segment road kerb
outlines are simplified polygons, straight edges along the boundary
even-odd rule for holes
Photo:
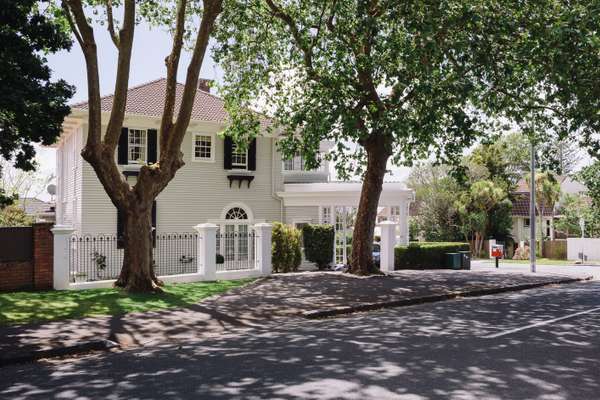
[[[475,297],[510,292],[532,289],[546,286],[590,281],[593,277],[589,276],[582,278],[572,278],[558,279],[541,282],[514,285],[498,287],[485,288],[470,290],[461,290],[440,294],[409,298],[391,300],[382,302],[366,303],[350,306],[328,308],[303,312],[302,317],[309,319],[317,319],[337,316],[359,312],[371,311],[381,309],[408,306],[449,300],[461,297]]]

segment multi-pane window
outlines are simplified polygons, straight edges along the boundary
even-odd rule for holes
[[[323,207],[322,208],[322,224],[332,224],[331,211],[331,207],[327,206]]]
[[[297,153],[294,157],[283,161],[283,171],[315,171],[319,170],[321,171],[325,169],[323,163],[319,168],[315,169],[308,169],[304,158],[301,154]],[[319,152],[316,157],[319,162],[321,159],[321,155]]]
[[[294,160],[292,159],[288,159],[283,161],[283,170],[286,171],[293,171],[294,169]]]
[[[147,131],[138,129],[129,129],[128,138],[128,163],[145,163],[147,159]]]
[[[194,160],[199,161],[213,161],[213,147],[212,149],[213,139],[211,135],[196,134],[194,137]]]
[[[232,152],[232,167],[235,168],[243,169],[247,168],[248,153],[247,149],[243,149],[234,142]]]

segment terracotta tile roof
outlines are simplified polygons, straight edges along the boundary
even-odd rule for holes
[[[512,216],[519,216],[528,217],[529,213],[530,201],[528,192],[519,192],[512,194],[514,198],[512,202]],[[545,207],[543,212],[544,216],[552,216],[552,209],[549,207]],[[538,215],[537,209],[535,214]]]
[[[126,113],[130,114],[157,117],[162,117],[164,104],[166,87],[166,78],[161,78],[129,89],[127,97]],[[226,122],[228,115],[224,107],[224,100],[198,88],[193,107],[191,117],[194,120],[216,122],[222,123]],[[110,112],[112,107],[114,97],[112,94],[101,98],[101,107],[102,111]],[[176,102],[175,113],[177,113],[183,93],[184,85],[178,82],[176,92]],[[88,102],[81,102],[70,106],[76,109],[88,110]]]

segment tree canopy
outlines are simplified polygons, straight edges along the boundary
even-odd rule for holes
[[[48,1],[26,0],[18,1],[0,0],[0,78],[0,150],[0,155],[7,160],[11,160],[17,168],[28,170],[34,169],[33,159],[35,155],[33,143],[52,144],[60,134],[63,120],[70,110],[67,103],[74,93],[74,88],[62,80],[51,81],[51,70],[47,65],[46,54],[71,48],[71,40],[63,25],[45,7],[49,6]]]

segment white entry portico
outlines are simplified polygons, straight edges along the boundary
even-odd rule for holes
[[[357,182],[328,182],[326,183],[310,183],[284,184],[284,191],[276,193],[283,199],[284,207],[314,207],[318,209],[318,223],[330,224],[335,227],[335,264],[346,264],[351,246],[353,228],[361,192],[362,184]],[[387,182],[383,184],[383,189],[379,202],[380,214],[377,221],[388,220],[397,222],[396,235],[396,244],[408,244],[409,238],[409,223],[408,219],[410,202],[414,201],[414,192],[406,187],[403,183],[395,182]]]

